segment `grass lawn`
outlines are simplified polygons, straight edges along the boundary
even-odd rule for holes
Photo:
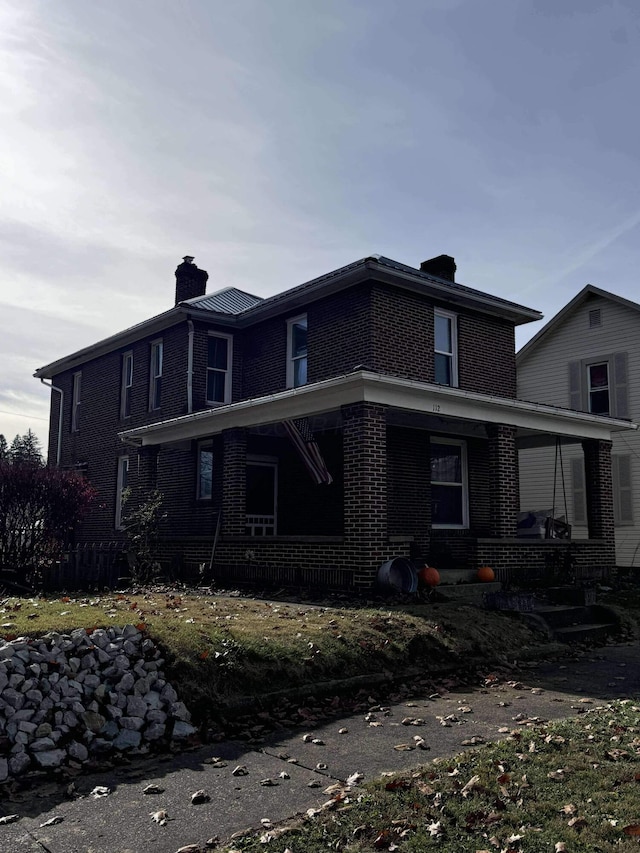
[[[328,850],[358,852],[395,849],[398,853],[437,850],[441,853],[548,853],[580,853],[638,851],[640,840],[640,706],[627,699],[598,707],[574,719],[509,732],[501,742],[474,749],[450,759],[439,759],[407,774],[389,774],[366,786],[334,791],[321,810],[313,810],[296,824],[234,840],[232,849],[247,851],[324,853]]]
[[[507,648],[511,661],[543,639],[512,616],[454,604],[418,604],[406,607],[366,608],[324,607],[211,594],[142,591],[138,594],[110,594],[105,596],[20,599],[11,597],[0,602],[0,636],[40,635],[47,632],[128,624],[144,625],[150,636],[160,644],[166,654],[166,671],[199,723],[236,704],[244,697],[267,698],[269,694],[290,688],[315,689],[321,683],[371,674],[392,673],[398,677],[416,670],[427,676],[449,666],[466,667],[473,660],[498,661]]]

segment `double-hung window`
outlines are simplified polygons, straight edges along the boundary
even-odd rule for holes
[[[163,361],[163,344],[162,340],[156,340],[151,343],[149,405],[149,410],[155,410],[160,408],[161,404],[162,383]]]
[[[609,367],[608,362],[600,362],[602,363],[591,364],[587,366],[587,378],[589,411],[594,414],[609,415],[610,411],[610,398]]]
[[[207,368],[206,391],[206,401],[208,405],[222,404],[231,402],[232,352],[232,336],[217,333],[210,333],[207,342]]]
[[[303,315],[287,321],[287,374],[286,379],[288,388],[295,388],[307,383],[307,316]]]
[[[73,374],[72,402],[71,415],[71,431],[76,433],[79,429],[81,398],[81,386],[82,372],[77,372]]]
[[[123,353],[122,360],[121,395],[120,414],[121,419],[128,418],[131,414],[131,400],[133,380],[133,352]]]
[[[459,440],[439,438],[431,440],[431,493],[432,527],[468,528],[468,498],[466,442]]]
[[[115,527],[118,531],[124,528],[123,517],[124,493],[128,486],[129,462],[129,457],[126,455],[118,457],[116,493],[115,516]]]
[[[198,443],[197,450],[197,481],[196,496],[198,500],[211,500],[213,492],[213,443],[209,440]]]
[[[436,308],[434,312],[434,372],[435,382],[442,385],[457,387],[458,383],[457,329],[457,315]]]

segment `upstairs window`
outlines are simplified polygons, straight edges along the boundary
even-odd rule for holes
[[[81,372],[76,372],[73,376],[72,403],[71,414],[71,431],[76,433],[79,429],[80,410],[81,400],[81,380],[82,376]]]
[[[123,354],[122,361],[121,396],[120,418],[128,418],[131,414],[131,399],[133,379],[133,352],[128,352]]]
[[[158,340],[151,343],[150,374],[149,410],[155,410],[160,408],[161,404],[162,381],[163,363],[163,344],[162,340]]]
[[[457,387],[458,381],[457,334],[457,315],[437,309],[434,313],[434,377],[437,384]]]
[[[231,402],[232,352],[232,336],[216,334],[209,334],[208,341],[206,393],[206,404],[222,404]]]
[[[196,496],[198,500],[211,500],[213,492],[213,445],[211,441],[205,441],[198,444],[197,469],[197,481]]]
[[[303,315],[292,319],[287,322],[287,388],[293,388],[307,384],[307,316]]]
[[[587,374],[588,391],[589,411],[595,414],[608,415],[610,411],[609,382],[609,366],[607,362],[588,365]]]

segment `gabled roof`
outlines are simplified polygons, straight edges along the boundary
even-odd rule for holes
[[[62,371],[74,368],[89,360],[133,343],[143,337],[157,333],[189,317],[211,320],[230,327],[246,328],[253,323],[289,311],[303,310],[307,304],[362,281],[375,280],[431,297],[456,307],[461,306],[502,318],[516,325],[541,319],[541,313],[493,295],[447,280],[380,255],[371,255],[280,293],[263,299],[233,287],[225,288],[212,294],[193,298],[179,303],[173,308],[38,369],[35,373],[36,378],[51,378]]]
[[[640,304],[599,288],[588,283],[584,288],[551,319],[516,353],[516,363],[520,364],[540,343],[551,332],[560,326],[568,316],[591,296],[597,296],[617,303],[634,311],[640,312]]]

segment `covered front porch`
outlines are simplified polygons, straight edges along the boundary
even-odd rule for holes
[[[375,584],[380,565],[397,556],[434,564],[443,574],[491,564],[500,580],[521,585],[553,565],[570,563],[579,574],[604,576],[614,565],[610,440],[611,429],[630,428],[627,422],[358,370],[348,375],[267,396],[228,405],[122,433],[123,440],[138,445],[143,462],[141,480],[165,492],[175,474],[171,461],[178,449],[192,458],[197,500],[188,518],[177,494],[167,502],[168,523],[164,545],[167,559],[180,555],[186,563],[210,563],[222,578],[367,590]],[[524,540],[518,537],[518,443],[552,441],[558,436],[569,437],[583,445],[589,537],[584,540]],[[293,422],[310,431],[333,482],[317,484],[283,424]],[[148,459],[153,459],[154,475],[143,474]]]

